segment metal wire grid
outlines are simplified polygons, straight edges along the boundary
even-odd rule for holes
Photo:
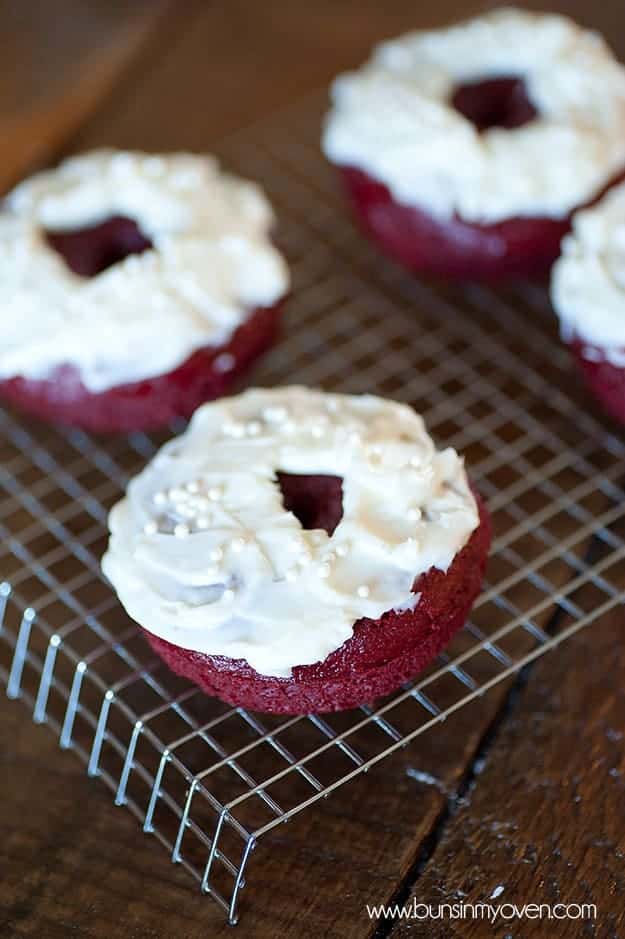
[[[280,241],[291,261],[294,283],[285,336],[254,377],[260,383],[302,382],[347,391],[373,391],[412,402],[438,441],[465,451],[471,476],[489,503],[496,533],[486,586],[469,623],[447,651],[419,680],[377,705],[335,715],[281,718],[226,707],[172,675],[151,652],[102,579],[98,563],[106,542],[106,513],[128,481],[169,434],[100,440],[79,431],[60,432],[23,423],[9,413],[0,413],[0,573],[0,674],[10,698],[22,698],[36,722],[49,724],[64,748],[73,749],[141,823],[224,909],[233,923],[250,851],[264,834],[410,741],[620,603],[625,598],[625,500],[622,485],[625,445],[594,413],[571,379],[568,358],[556,339],[544,289],[531,285],[502,294],[481,287],[437,288],[421,284],[378,256],[353,229],[317,144],[322,101],[317,99],[231,138],[222,150],[230,166],[264,182],[281,216]]]

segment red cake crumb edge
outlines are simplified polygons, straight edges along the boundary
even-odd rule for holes
[[[275,340],[278,330],[282,301],[272,306],[255,308],[223,346],[199,349],[177,368],[164,374],[134,382],[113,387],[102,392],[91,392],[83,385],[76,367],[62,364],[48,379],[36,380],[20,376],[0,380],[0,397],[17,408],[43,420],[76,427],[98,433],[128,432],[136,430],[152,430],[166,425],[174,419],[189,417],[201,403],[220,397],[229,390],[233,383]],[[223,356],[232,357],[232,367],[222,371],[216,363]]]
[[[446,279],[494,282],[505,279],[545,277],[559,255],[562,238],[570,231],[572,213],[563,219],[544,217],[514,217],[492,224],[471,223],[456,216],[450,219],[440,219],[418,206],[406,205],[395,200],[387,186],[360,169],[352,166],[339,166],[339,170],[346,193],[363,231],[379,244],[386,253],[417,274]],[[598,201],[612,186],[625,179],[625,173],[621,173],[605,186],[585,207]]]
[[[625,368],[609,362],[601,348],[592,346],[575,336],[568,345],[582,374],[586,386],[607,413],[622,424],[625,424]],[[588,349],[592,355],[588,357]],[[625,361],[625,347],[623,353]]]

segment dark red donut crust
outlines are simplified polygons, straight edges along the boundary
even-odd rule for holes
[[[195,682],[203,691],[232,705],[270,713],[298,714],[343,710],[364,704],[390,693],[415,676],[437,655],[464,624],[480,588],[491,539],[491,528],[488,513],[478,496],[480,523],[467,544],[458,554],[446,573],[433,568],[419,578],[414,587],[422,596],[414,611],[388,611],[377,620],[361,619],[355,623],[353,636],[320,663],[295,667],[291,679],[262,676],[244,661],[208,655],[180,648],[143,630],[153,649],[174,672]]]
[[[625,368],[611,363],[606,359],[602,348],[592,346],[575,336],[569,344],[571,350],[580,369],[586,385],[589,390],[600,403],[606,412],[621,423],[625,425]],[[591,354],[590,359],[584,350],[589,350]],[[623,353],[625,361],[625,347]]]
[[[33,380],[20,376],[0,381],[0,396],[16,407],[46,421],[79,427],[96,433],[121,432],[154,429],[165,425],[177,417],[189,417],[201,403],[222,396],[245,369],[272,344],[277,333],[281,304],[255,309],[224,346],[200,349],[174,370],[148,379],[117,386],[98,393],[90,392],[83,384],[76,368],[71,365],[60,366],[50,377],[43,380]],[[225,371],[215,365],[221,355],[232,356],[233,367]]]
[[[451,219],[439,219],[423,209],[397,202],[385,185],[357,167],[343,166],[339,168],[345,189],[361,226],[367,234],[373,237],[391,257],[418,274],[447,279],[493,281],[509,278],[538,277],[546,274],[559,255],[561,239],[570,230],[570,216],[564,219],[533,217],[510,218],[496,224],[479,224],[468,222],[456,216]],[[624,178],[621,173],[610,185]],[[611,186],[607,186],[596,198],[600,197]]]

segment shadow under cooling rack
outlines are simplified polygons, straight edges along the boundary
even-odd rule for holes
[[[454,446],[465,454],[469,474],[489,504],[495,536],[484,589],[469,622],[444,654],[415,682],[375,706],[336,714],[286,718],[252,713],[209,698],[168,671],[151,652],[101,576],[99,562],[106,543],[106,516],[129,479],[170,434],[100,439],[79,432],[32,426],[0,411],[0,674],[10,698],[22,698],[36,720],[52,728],[62,747],[74,750],[142,824],[224,909],[233,923],[251,849],[271,829],[363,772],[613,608],[625,599],[625,542],[624,443],[593,411],[570,374],[568,358],[557,340],[544,289],[533,285],[496,292],[477,286],[437,288],[421,284],[378,256],[354,230],[317,145],[322,104],[318,99],[232,137],[221,151],[232,168],[264,182],[280,218],[279,240],[292,265],[293,287],[283,338],[253,376],[258,384],[304,383],[347,392],[370,391],[410,402],[423,416],[438,444]]]

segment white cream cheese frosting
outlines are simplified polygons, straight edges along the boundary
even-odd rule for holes
[[[420,418],[410,407],[369,395],[348,396],[295,387],[251,391],[199,407],[184,435],[166,444],[142,472],[130,482],[126,496],[110,511],[110,542],[101,566],[129,614],[150,632],[182,648],[245,660],[261,674],[286,677],[294,666],[320,662],[352,635],[353,624],[361,617],[377,618],[387,610],[414,608],[420,598],[411,591],[416,577],[433,566],[445,571],[479,524],[478,510],[461,459],[453,449],[437,451]],[[307,530],[284,506],[275,473],[339,475],[343,481],[343,516],[331,536],[324,530]]]
[[[599,35],[582,29],[565,16],[533,13],[513,8],[502,8],[447,29],[415,32],[379,45],[363,68],[336,78],[332,90],[333,105],[326,122],[322,148],[333,163],[358,167],[388,186],[396,201],[422,207],[438,217],[449,218],[456,213],[470,222],[495,223],[507,218],[533,216],[562,218],[597,194],[611,178],[625,169],[625,70]],[[538,117],[516,129],[492,128],[482,133],[449,103],[456,86],[491,77],[522,77]]]
[[[262,191],[254,184],[223,173],[214,158],[187,154],[152,155],[136,152],[100,150],[66,160],[58,168],[37,174],[16,187],[7,197],[0,220],[0,378],[22,375],[34,379],[48,378],[58,366],[68,363],[78,369],[84,385],[93,392],[165,373],[177,367],[198,348],[223,345],[255,307],[272,305],[286,293],[289,278],[284,260],[269,239],[274,214]],[[46,230],[75,230],[93,226],[116,214],[132,218],[154,247],[138,255],[132,255],[90,279],[77,276],[45,239]]]
[[[560,320],[562,337],[567,342],[576,336],[590,346],[585,351],[589,358],[598,354],[616,365],[625,366],[625,184],[615,187],[593,207],[574,214],[572,232],[563,240],[561,256],[552,270],[551,293],[553,306]]]

